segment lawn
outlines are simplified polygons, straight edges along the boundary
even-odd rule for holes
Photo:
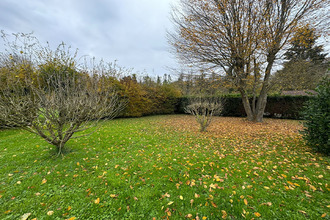
[[[192,116],[176,115],[126,119],[119,119],[103,122],[97,132],[88,137],[71,140],[67,143],[68,152],[62,157],[55,157],[53,148],[38,137],[21,130],[0,130],[0,219],[18,219],[23,216],[30,219],[191,219],[328,219],[330,214],[329,158],[312,152],[305,146],[299,133],[302,127],[299,121],[266,119],[262,124],[250,123],[241,118],[215,118],[206,134],[198,132],[198,126]]]

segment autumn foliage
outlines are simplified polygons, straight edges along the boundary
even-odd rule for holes
[[[210,1],[198,0],[181,0],[179,7],[173,9],[173,22],[177,29],[169,35],[169,40],[173,48],[173,52],[182,63],[206,70],[212,69],[218,73],[226,76],[240,93],[248,120],[261,122],[267,102],[267,96],[272,86],[271,77],[273,67],[284,47],[295,31],[306,18],[311,22],[315,20],[324,20],[328,15],[321,16],[322,7],[328,7],[328,1],[323,0],[283,1],[275,1],[261,0],[257,1],[245,0],[240,1],[232,0],[214,0]],[[253,95],[252,101],[248,98]]]

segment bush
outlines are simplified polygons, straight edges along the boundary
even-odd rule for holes
[[[222,99],[216,98],[199,97],[197,98],[190,98],[190,104],[185,108],[185,112],[194,115],[196,120],[200,125],[200,130],[201,132],[205,132],[207,128],[210,124],[212,120],[212,116],[215,115],[220,115],[221,112],[223,108],[223,103]]]
[[[316,90],[318,93],[316,97],[307,102],[303,113],[305,121],[304,126],[303,134],[305,139],[310,147],[314,148],[316,151],[324,153],[329,155],[330,153],[330,108],[330,76],[321,81],[319,85]]]

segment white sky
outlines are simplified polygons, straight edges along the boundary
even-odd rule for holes
[[[117,60],[118,65],[128,68],[134,68],[134,71],[143,72],[153,76],[162,75],[169,72],[168,68],[177,65],[174,57],[169,52],[169,47],[166,37],[166,30],[171,29],[172,25],[170,18],[171,3],[173,4],[178,0],[0,0],[0,29],[3,30],[8,34],[21,32],[24,33],[34,33],[41,43],[49,42],[51,46],[55,47],[62,42],[79,49],[79,55],[89,55],[98,59],[103,59],[107,62],[113,62]],[[0,50],[3,51],[3,43],[1,40],[0,45]]]
[[[21,32],[24,33],[34,33],[41,43],[49,42],[53,49],[62,42],[73,47],[74,49],[78,48],[80,56],[88,55],[99,60],[102,59],[107,62],[112,62],[117,61],[118,65],[128,68],[133,68],[133,72],[138,72],[154,76],[160,76],[171,73],[170,69],[177,67],[177,63],[173,55],[169,53],[170,48],[166,38],[166,30],[173,28],[170,17],[171,4],[175,4],[179,0],[0,0],[0,30],[4,30],[8,34]],[[323,40],[325,47],[325,51],[329,53],[330,49],[329,42]],[[0,40],[0,51],[3,51],[3,42]]]

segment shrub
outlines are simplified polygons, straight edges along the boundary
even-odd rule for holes
[[[205,132],[207,128],[210,124],[212,120],[212,116],[215,115],[220,115],[221,112],[223,108],[223,102],[221,99],[217,98],[211,98],[200,97],[196,98],[190,98],[189,102],[191,103],[185,108],[185,112],[194,115],[197,122],[199,123],[201,132]]]
[[[303,132],[304,138],[307,142],[309,146],[315,149],[316,151],[324,153],[329,155],[330,153],[330,92],[330,76],[321,81],[319,85],[316,90],[318,93],[316,97],[308,101],[303,113],[305,121],[304,122],[304,128]]]

